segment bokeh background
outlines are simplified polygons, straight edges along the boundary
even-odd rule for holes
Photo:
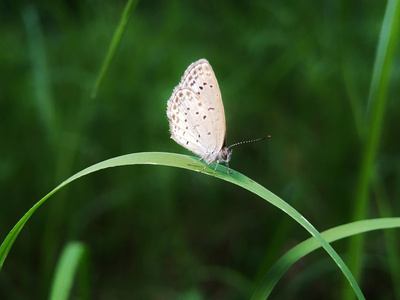
[[[227,122],[227,145],[271,134],[269,141],[235,147],[230,166],[261,184],[294,206],[320,231],[352,221],[354,202],[362,152],[361,127],[365,116],[373,66],[386,3],[382,1],[158,1],[140,1],[132,15],[112,63],[94,100],[90,96],[126,1],[5,1],[1,1],[0,82],[0,189],[0,236],[2,240],[28,209],[63,180],[90,165],[120,155],[144,151],[189,152],[169,138],[166,103],[188,65],[199,58],[207,58],[215,71],[222,92]],[[286,251],[310,235],[283,213],[256,196],[224,181],[186,170],[147,165],[115,168],[95,173],[78,180],[54,195],[31,218],[14,244],[0,274],[0,299],[43,299],[47,297],[57,261],[65,245],[72,241],[82,241],[90,250],[90,281],[93,299],[245,299],[266,270]],[[319,250],[303,259],[289,270],[271,295],[272,299],[337,299],[341,292],[343,275],[324,251]],[[395,217],[399,211],[399,84],[399,63],[397,54],[376,165],[383,191]],[[361,288],[368,299],[393,299],[393,289],[382,232],[367,233]],[[347,240],[332,244],[346,262]],[[372,195],[367,217],[380,217]]]

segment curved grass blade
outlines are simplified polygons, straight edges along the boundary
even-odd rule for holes
[[[266,274],[261,282],[256,289],[251,299],[254,300],[261,299],[263,300],[267,298],[278,281],[291,266],[302,257],[321,247],[315,238],[309,238],[296,246],[290,250],[273,265]],[[373,219],[360,221],[347,224],[336,227],[323,232],[321,234],[325,239],[329,243],[361,233],[375,230],[393,228],[400,228],[400,218],[383,218],[379,219]]]
[[[21,219],[14,227],[6,238],[0,248],[0,268],[1,268],[8,253],[16,238],[29,218],[39,206],[53,194],[67,184],[83,176],[102,169],[119,166],[138,164],[149,164],[171,166],[192,170],[200,170],[204,167],[204,163],[198,163],[194,165],[187,165],[196,159],[190,156],[168,153],[145,152],[120,156],[98,163],[79,172],[62,183],[33,206]],[[231,176],[226,175],[227,169],[223,166],[219,166],[218,170],[215,174],[216,177],[235,184],[254,193],[283,211],[290,216],[307,230],[311,235],[315,237],[322,246],[328,253],[339,267],[348,280],[354,291],[359,299],[365,299],[356,281],[346,265],[343,261],[331,246],[311,224],[298,212],[292,207],[280,198],[268,190],[249,178],[235,171]],[[208,168],[202,173],[212,176],[214,171],[210,168]]]

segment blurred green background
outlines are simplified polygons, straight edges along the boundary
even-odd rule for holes
[[[126,1],[72,1],[1,1],[0,93],[1,138],[0,183],[0,236],[2,240],[28,209],[63,180],[94,163],[123,154],[147,151],[190,153],[170,139],[165,105],[188,65],[199,58],[208,58],[218,79],[224,103],[227,123],[227,145],[271,134],[269,141],[238,146],[234,151],[230,166],[261,184],[294,206],[320,231],[352,221],[362,150],[362,121],[365,116],[372,71],[386,2],[382,1],[180,1],[140,1],[132,15],[112,63],[94,100],[90,96]],[[153,166],[132,166],[105,170],[80,179],[58,192],[33,215],[14,244],[0,274],[0,299],[44,299],[48,296],[52,275],[62,250],[69,241],[82,241],[90,249],[90,282],[93,299],[244,299],[264,273],[284,252],[310,235],[283,213],[256,196],[224,181],[185,170]],[[283,278],[272,295],[272,299],[338,299],[344,276],[324,251],[319,250],[296,264]],[[380,188],[393,215],[398,217],[400,186],[398,83],[399,61],[397,56],[375,171],[381,183]],[[361,288],[368,299],[393,299],[393,289],[382,232],[367,233]],[[332,244],[346,262],[347,240]],[[367,217],[380,217],[372,196]],[[76,289],[73,300],[80,298]]]

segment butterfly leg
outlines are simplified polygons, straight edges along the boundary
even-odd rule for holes
[[[227,163],[227,174],[229,177],[229,173],[233,174],[233,170],[232,172],[230,168],[229,169],[229,164],[227,161],[226,165]],[[215,175],[217,169],[220,162],[219,160],[216,160],[216,166],[214,170],[213,175]],[[197,172],[203,172],[212,162],[213,164],[213,161],[207,164],[200,170]],[[198,160],[193,162],[188,164],[188,165],[192,165],[198,162],[199,162],[205,158],[201,158]]]
[[[200,160],[204,160],[204,158],[205,157],[201,158],[198,160],[188,164],[188,165],[192,165],[196,163],[202,161]],[[212,162],[208,163],[205,167],[200,170],[199,171],[199,172],[203,172]]]
[[[199,172],[203,172],[212,162],[209,163],[204,167],[200,170],[199,171]],[[215,170],[214,173],[215,175]]]
[[[192,165],[198,162],[199,162],[205,158],[203,157],[204,158],[200,158],[200,159],[188,164],[188,165]]]
[[[229,162],[226,162],[227,172],[228,177],[230,172],[232,174],[233,174],[233,170],[232,172],[231,169],[229,167]]]
[[[219,160],[217,160],[215,169],[214,170],[213,176],[214,175],[215,175],[217,169],[219,164]]]
[[[230,163],[226,162],[227,166],[227,174],[229,177],[229,173],[233,174],[233,170],[232,172],[230,168],[229,169],[229,164]],[[214,170],[214,173],[213,174],[215,175],[217,169],[220,162],[218,159],[216,162],[216,166]]]

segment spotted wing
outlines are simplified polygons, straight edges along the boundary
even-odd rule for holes
[[[172,107],[169,102],[177,101],[177,108],[182,107],[187,110],[181,115],[188,122],[188,126],[184,126],[185,132],[185,136],[189,130],[195,138],[195,139],[182,142],[178,142],[174,136],[184,132],[171,132],[173,139],[183,146],[202,157],[209,157],[209,161],[214,158],[213,156],[221,150],[225,142],[226,129],[224,108],[220,91],[217,80],[210,64],[205,59],[201,59],[189,65],[183,76],[180,83],[175,89],[168,103],[168,107]],[[196,141],[201,142],[201,147],[191,147],[196,149],[193,150],[187,146]],[[193,112],[187,113],[193,108]],[[171,126],[171,118],[169,115],[170,121]]]
[[[171,136],[176,142],[199,156],[209,162],[214,161],[222,146],[217,143],[219,132],[215,130],[212,118],[215,118],[213,110],[206,107],[200,97],[195,92],[188,88],[180,89],[178,85],[168,102],[167,113],[169,120]]]

